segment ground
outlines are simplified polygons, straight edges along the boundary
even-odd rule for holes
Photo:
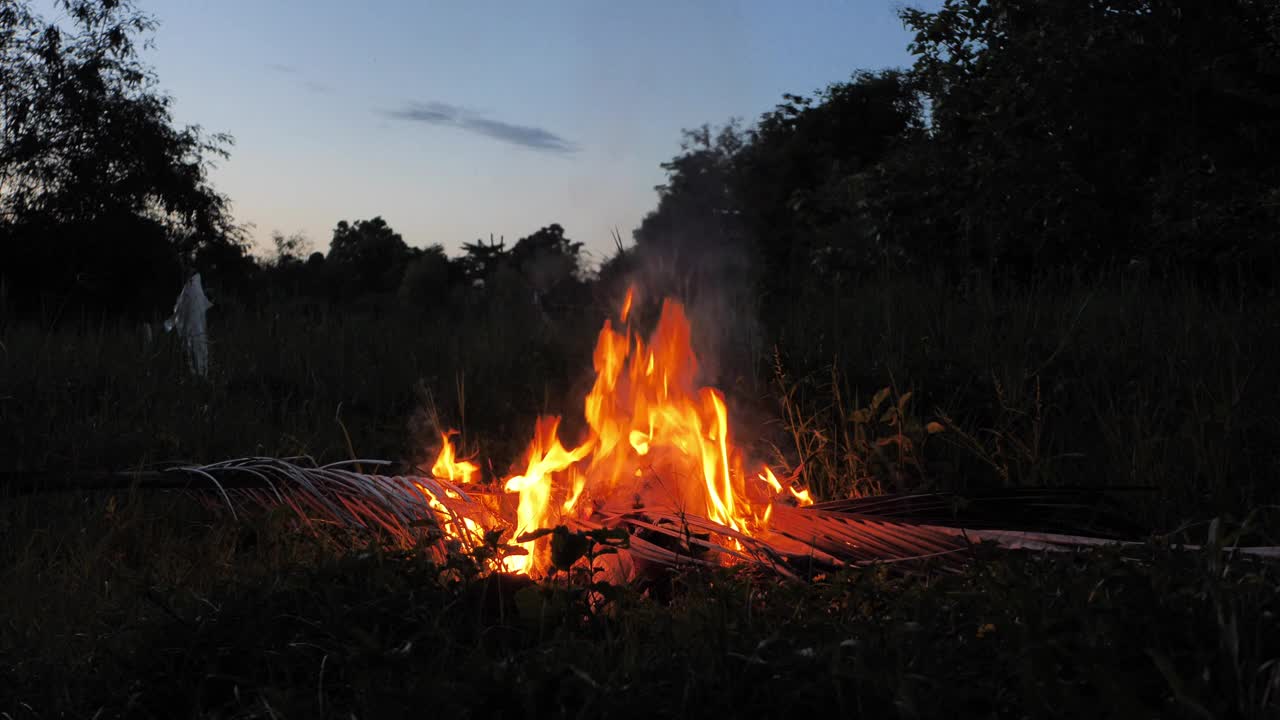
[[[810,313],[813,328],[791,327],[772,353],[726,383],[726,394],[759,431],[749,441],[784,460],[803,455],[812,485],[825,498],[853,492],[1076,484],[1146,487],[1131,513],[1148,530],[1140,547],[1044,555],[976,548],[962,572],[863,567],[800,583],[740,570],[674,569],[595,595],[559,577],[538,585],[507,576],[478,574],[465,556],[446,566],[358,535],[303,533],[287,512],[231,514],[186,495],[148,491],[5,493],[0,512],[0,711],[11,717],[178,717],[617,716],[872,714],[908,717],[1275,717],[1280,711],[1280,568],[1222,549],[1238,542],[1274,544],[1277,374],[1265,348],[1279,346],[1271,301],[1230,302],[1183,291],[1072,287],[1018,289],[1003,297],[959,299],[896,281]],[[429,455],[433,415],[464,430],[462,448],[496,464],[516,457],[537,412],[573,412],[565,398],[580,397],[598,312],[558,318],[567,328],[554,348],[503,312],[457,317],[317,315],[248,309],[212,319],[211,377],[191,378],[176,348],[119,325],[86,323],[0,326],[0,428],[13,471],[119,469],[154,462],[305,453],[322,460],[373,456],[415,463]],[[883,386],[906,427],[917,427],[912,453],[875,454],[890,430],[864,413]],[[839,316],[840,332],[817,326]]]

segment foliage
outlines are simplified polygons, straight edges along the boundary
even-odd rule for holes
[[[511,250],[511,260],[537,291],[547,292],[563,282],[575,280],[582,270],[580,256],[583,243],[572,241],[565,236],[563,227],[554,223],[517,241]]]
[[[335,553],[302,541],[275,517],[212,524],[190,503],[127,495],[36,507],[25,501],[0,509],[0,526],[16,532],[40,528],[29,543],[4,543],[0,603],[11,621],[0,626],[0,712],[23,716],[226,717],[230,716],[389,717],[420,713],[423,706],[452,717],[581,715],[642,718],[741,712],[771,716],[872,714],[896,717],[1269,717],[1277,711],[1277,568],[1222,551],[1223,529],[1217,525],[1206,550],[1186,553],[1159,539],[1146,545],[1140,563],[1109,549],[1078,553],[990,555],[978,547],[970,570],[957,574],[894,575],[878,567],[853,570],[807,584],[766,581],[733,571],[684,571],[593,596],[576,583],[542,585],[502,574],[483,577],[463,558],[438,566],[422,556],[370,547]]]
[[[1152,527],[1187,531],[1152,540],[1141,563],[1104,550],[1068,555],[988,557],[979,550],[966,574],[896,576],[871,567],[800,586],[724,572],[663,574],[624,588],[603,584],[610,556],[563,530],[556,581],[538,586],[500,574],[483,581],[465,557],[442,566],[375,547],[316,545],[283,515],[229,518],[210,515],[183,496],[65,494],[0,500],[0,712],[23,716],[393,716],[432,710],[458,716],[578,714],[659,717],[708,713],[1016,717],[1204,717],[1270,717],[1277,711],[1276,568],[1221,551],[1252,509],[1274,504],[1280,378],[1267,355],[1278,342],[1274,300],[1224,301],[1186,286],[1039,285],[962,295],[903,277],[851,287],[835,301],[795,308],[778,340],[778,361],[796,394],[752,384],[730,397],[733,418],[794,399],[799,424],[848,437],[806,456],[789,449],[783,427],[772,438],[828,498],[849,489],[818,474],[825,456],[858,464],[863,490],[895,480],[948,490],[1029,484],[1145,485],[1152,488],[1132,513]],[[176,349],[122,324],[0,325],[0,432],[11,469],[121,469],[159,460],[306,454],[323,461],[349,457],[344,425],[358,454],[419,460],[439,437],[405,425],[419,386],[437,390],[440,415],[458,422],[494,468],[519,455],[535,414],[577,410],[557,404],[584,373],[599,316],[573,326],[549,345],[543,328],[508,310],[451,317],[408,312],[361,313],[347,307],[279,302],[211,317],[215,357],[209,379],[190,378]],[[1247,529],[1256,544],[1277,544],[1272,513],[1263,510]],[[918,477],[896,454],[899,428],[928,472]],[[1178,541],[1210,545],[1200,554],[1173,552]],[[935,416],[947,427],[929,434]]]
[[[446,254],[443,247],[439,245],[432,245],[415,254],[406,267],[398,291],[399,300],[408,307],[427,308],[440,305],[446,301],[458,275]]]
[[[340,221],[334,229],[327,260],[329,264],[337,269],[345,295],[349,298],[361,293],[393,293],[399,286],[404,269],[411,252],[401,236],[392,229],[380,215],[370,220]]]
[[[278,267],[299,264],[303,262],[309,253],[310,243],[307,237],[302,232],[287,236],[277,231],[271,234],[271,241],[274,253],[268,261],[268,265]]]
[[[781,422],[787,436],[786,446],[773,448],[779,462],[784,465],[791,456],[795,458],[808,486],[818,498],[839,499],[928,490],[936,484],[924,446],[930,437],[947,429],[937,420],[924,421],[908,406],[914,392],[895,394],[892,387],[882,387],[864,404],[855,399],[849,402],[847,384],[833,363],[827,384],[815,383],[813,378],[789,379],[780,356],[775,356],[774,394],[781,410]]]
[[[6,3],[0,13],[0,261],[13,296],[26,303],[45,295],[127,305],[150,304],[138,291],[155,290],[156,281],[136,283],[153,272],[172,290],[183,283],[177,264],[195,260],[199,252],[217,246],[223,254],[240,252],[239,231],[232,223],[227,199],[212,189],[207,180],[210,158],[226,157],[229,136],[206,136],[198,126],[174,127],[171,116],[172,99],[158,91],[155,75],[137,58],[140,36],[152,30],[155,22],[127,1],[62,0],[59,5],[69,19],[70,27],[47,23],[33,14],[28,3]]]
[[[971,285],[1097,272],[1137,259],[1161,277],[1197,275],[1198,281],[1264,290],[1273,285],[1277,261],[1279,116],[1280,10],[1262,0],[1234,0],[1214,10],[1188,0],[1100,0],[1083,5],[1065,0],[946,0],[936,11],[902,10],[916,63],[909,70],[860,71],[808,96],[790,93],[753,123],[686,129],[679,154],[667,162],[657,204],[633,233],[636,244],[600,269],[604,284],[639,278],[652,293],[692,296],[709,288],[734,290],[728,304],[779,332],[791,308],[839,297],[843,287],[888,272]],[[161,306],[193,261],[216,293],[306,296],[347,303],[396,296],[408,307],[587,303],[582,248],[553,223],[508,246],[504,241],[467,243],[456,260],[419,254],[379,218],[336,227],[329,257],[259,271],[243,256],[223,198],[206,183],[208,159],[225,156],[228,138],[170,125],[169,99],[155,91],[155,78],[136,58],[135,45],[154,23],[126,2],[65,0],[73,30],[46,25],[21,4],[6,9],[2,59],[5,64],[3,194],[8,220],[0,226],[8,267],[56,266],[54,252],[82,259],[46,273],[8,273],[5,292],[33,306],[41,292],[89,294],[111,286],[134,288],[137,306]]]
[[[738,205],[729,187],[733,161],[744,142],[741,131],[733,122],[713,134],[709,125],[683,132],[680,155],[661,165],[668,177],[667,183],[656,187],[659,203],[657,208],[645,216],[633,235],[638,245],[671,252],[688,253],[695,257],[703,248],[714,248],[737,241],[741,238],[737,225]]]
[[[765,275],[764,291],[768,297],[792,297],[817,274],[835,281],[896,260],[902,250],[891,243],[893,219],[883,217],[871,206],[881,163],[894,151],[923,137],[921,104],[908,76],[896,70],[879,73],[857,72],[849,81],[832,84],[813,97],[786,94],[783,102],[762,116],[735,159],[735,171],[731,183],[749,233],[764,265],[780,270]]]
[[[1138,255],[1167,260],[1171,264],[1230,265],[1246,259],[1274,259],[1276,160],[1280,151],[1276,107],[1280,107],[1280,13],[1274,3],[1241,0],[1211,5],[1181,0],[1107,0],[1082,4],[1060,0],[947,0],[938,11],[904,10],[903,20],[914,30],[915,78],[930,101],[931,152],[936,153],[940,178],[964,190],[949,197],[944,207],[955,213],[953,235],[961,250],[988,263],[1006,263],[1023,272],[1042,266],[1090,268]]]
[[[707,126],[686,133],[680,154],[663,166],[669,179],[658,190],[658,206],[635,233],[641,266],[661,260],[672,266],[703,255],[747,261],[733,272],[758,291],[763,315],[776,330],[779,321],[771,310],[819,287],[838,295],[840,286],[884,272],[907,272],[960,284],[977,272],[1000,281],[1028,282],[1046,276],[1101,272],[1139,257],[1163,276],[1196,274],[1198,282],[1259,289],[1273,288],[1280,250],[1277,246],[1280,128],[1280,12],[1274,3],[1242,0],[1211,6],[1187,0],[1103,0],[1083,4],[1066,0],[948,0],[936,11],[906,9],[901,17],[915,35],[909,50],[917,57],[910,71],[859,72],[811,97],[786,93],[781,103],[746,130],[733,120],[716,134]]]
[[[473,243],[463,243],[464,254],[459,260],[466,280],[470,286],[482,286],[491,279],[496,272],[506,264],[508,252],[503,239],[495,243],[491,238],[487,245],[482,239],[478,239]]]

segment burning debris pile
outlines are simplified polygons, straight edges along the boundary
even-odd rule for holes
[[[974,508],[1025,509],[1079,503],[1079,493],[1040,490],[1004,493],[957,516],[950,498],[940,495],[864,498],[815,505],[794,474],[781,476],[764,463],[753,463],[734,441],[724,397],[717,389],[695,386],[698,369],[688,318],[679,302],[665,300],[655,330],[646,342],[631,326],[634,292],[628,292],[616,321],[606,320],[594,352],[595,383],[584,402],[585,438],[567,446],[560,434],[560,417],[539,418],[523,459],[509,476],[485,480],[477,463],[459,459],[448,432],[432,467],[413,477],[353,471],[352,463],[312,468],[281,460],[253,459],[177,469],[219,490],[233,508],[233,494],[258,504],[286,505],[307,522],[332,523],[386,534],[404,546],[424,545],[443,557],[451,551],[486,557],[491,569],[539,577],[564,566],[564,556],[556,557],[556,534],[606,545],[612,579],[629,579],[646,567],[691,564],[749,564],[792,577],[847,565],[936,559],[943,563],[961,561],[975,542],[992,541],[1004,547],[1042,549],[1098,544],[1111,541],[1051,531],[1045,523],[993,528]]]

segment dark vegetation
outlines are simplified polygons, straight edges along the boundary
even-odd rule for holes
[[[11,716],[383,717],[436,712],[444,716],[699,715],[710,709],[776,716],[801,711],[929,716],[1274,717],[1280,708],[1276,569],[1219,549],[1232,543],[1280,544],[1273,527],[1280,498],[1280,311],[1280,4],[1270,1],[950,0],[937,12],[902,12],[915,35],[913,68],[859,73],[809,96],[789,95],[756,121],[688,130],[653,213],[599,265],[554,222],[518,240],[466,243],[461,256],[398,234],[382,217],[337,223],[325,254],[303,237],[275,234],[273,256],[255,259],[206,173],[231,138],[174,126],[154,77],[135,52],[154,24],[127,2],[70,0],[66,27],[50,28],[20,3],[0,3],[0,470],[73,472],[247,456],[384,457],[414,465],[432,453],[437,425],[460,427],[462,445],[501,473],[519,454],[538,413],[564,413],[571,428],[588,378],[595,333],[630,281],[651,298],[674,293],[690,304],[709,382],[727,392],[740,436],[760,456],[796,468],[818,496],[1022,486],[1143,486],[1125,501],[1153,537],[1137,563],[1108,550],[1054,557],[981,554],[962,576],[855,571],[804,587],[736,574],[687,572],[592,603],[580,587],[476,577],[466,557],[446,569],[348,537],[336,543],[301,534],[282,516],[230,519],[183,498],[142,493],[0,496],[0,711]],[[193,378],[174,338],[152,332],[189,273],[200,272],[211,295],[212,373]],[[1177,542],[1209,543],[1204,552],[1171,552]]]

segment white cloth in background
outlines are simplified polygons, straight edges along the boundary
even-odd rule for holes
[[[200,274],[196,273],[188,280],[177,299],[172,316],[166,320],[164,326],[166,331],[176,331],[182,339],[187,353],[188,362],[192,372],[203,377],[208,373],[208,339],[206,331],[206,314],[212,303],[204,293]]]

